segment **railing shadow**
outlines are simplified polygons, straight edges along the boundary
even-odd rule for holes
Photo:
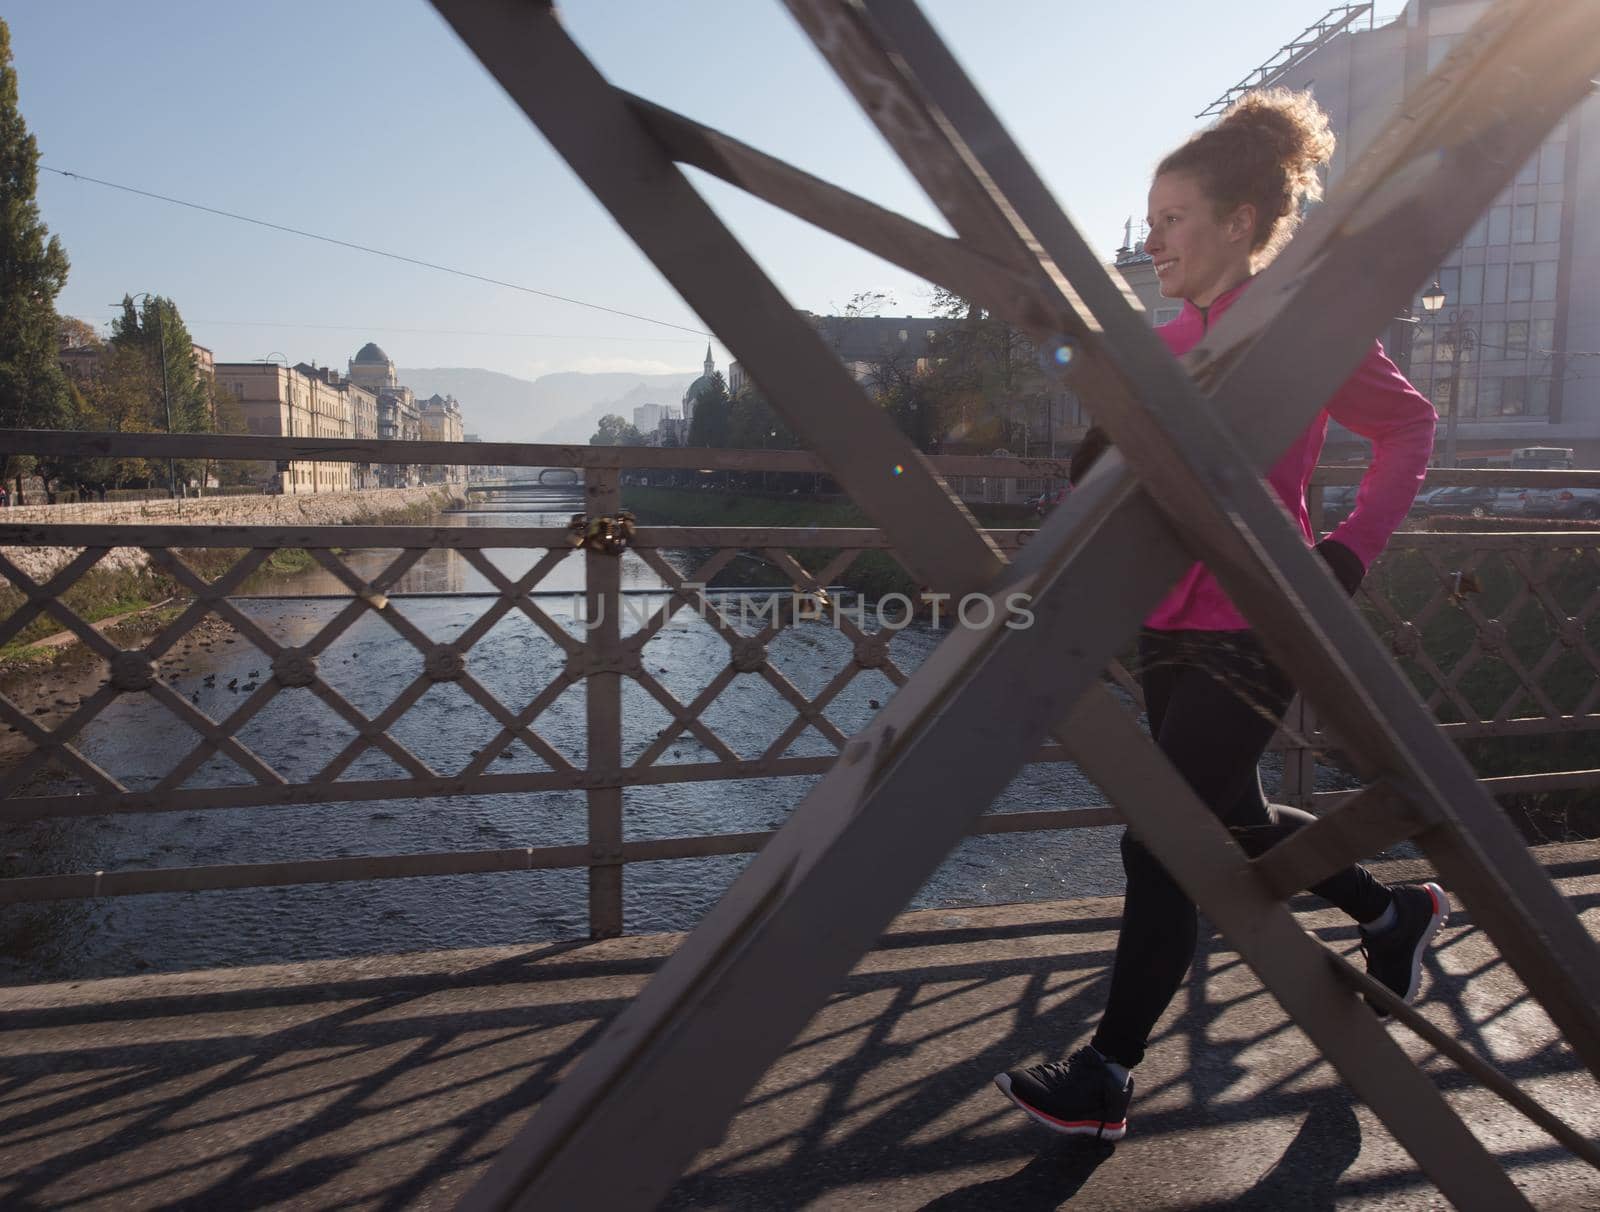
[[[138,1207],[362,1206],[388,1209],[449,1206],[661,962],[669,942],[637,939],[418,961],[254,971],[231,978],[155,977],[86,987],[26,990],[0,1021],[0,1170],[7,1207],[54,1207],[93,1201]],[[1117,904],[1106,900],[1027,909],[1028,923],[1003,910],[927,913],[890,933],[753,1091],[721,1143],[701,1156],[662,1207],[794,1207],[858,1197],[899,1207],[1091,1207],[1153,1178],[1178,1186],[1220,1146],[1252,1141],[1229,1179],[1198,1182],[1190,1206],[1331,1208],[1352,1200],[1432,1191],[1413,1167],[1351,1174],[1368,1141],[1355,1102],[1224,944],[1208,937],[1187,987],[1141,1069],[1131,1137],[1118,1147],[1054,1138],[1030,1125],[988,1086],[994,1072],[1040,1057],[1062,1056],[1088,1037],[1104,997]],[[1443,938],[1430,975],[1437,1013],[1518,1082],[1580,1072],[1567,1050],[1532,1040],[1507,1060],[1506,1035],[1546,1023],[1465,914]],[[1515,1172],[1576,1163],[1536,1133],[1499,1156]],[[1429,1063],[1428,1072],[1453,1097],[1473,1084],[1450,1067]],[[1317,936],[1340,951],[1353,946],[1353,931],[1312,921]],[[1463,1002],[1462,990],[1479,981],[1508,992]]]

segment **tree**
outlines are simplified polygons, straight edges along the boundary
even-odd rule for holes
[[[590,439],[590,445],[631,446],[646,445],[646,439],[632,423],[615,414],[606,414],[600,419],[596,433]]]
[[[0,19],[0,428],[51,428],[60,426],[67,416],[71,401],[66,378],[58,363],[58,322],[53,303],[67,280],[69,261],[56,236],[48,236],[36,203],[38,149],[18,109],[18,79],[12,64],[9,27]],[[25,461],[13,455],[0,455],[0,477],[22,474]]]
[[[127,294],[122,301],[123,314],[113,321],[112,345],[138,350],[154,369],[156,390],[150,401],[152,428],[166,430],[166,395],[170,392],[172,433],[211,432],[212,426],[208,379],[200,373],[191,336],[176,305],[169,298],[147,295],[138,308]]]
[[[694,447],[728,448],[730,441],[730,427],[731,415],[730,402],[725,381],[721,372],[713,372],[709,379],[701,382],[690,397],[693,411],[690,427],[688,445]]]
[[[192,338],[175,304],[168,298],[148,294],[138,307],[131,296],[123,296],[122,315],[112,321],[112,346],[137,353],[151,369],[146,407],[150,431],[181,433],[210,433],[215,429],[210,379],[200,373]],[[185,480],[206,476],[207,470],[201,460],[179,460],[176,465],[180,477]]]
[[[58,349],[62,351],[81,348],[100,348],[104,343],[94,326],[87,322],[74,316],[60,315],[58,319]]]

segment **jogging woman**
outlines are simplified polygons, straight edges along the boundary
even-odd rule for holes
[[[1321,196],[1317,170],[1331,158],[1335,140],[1311,95],[1275,90],[1248,95],[1159,164],[1150,192],[1146,251],[1152,258],[1163,296],[1184,300],[1179,317],[1157,330],[1175,356],[1192,349],[1292,235],[1304,202]],[[1257,855],[1315,818],[1302,811],[1265,802],[1257,766],[1294,691],[1205,566],[1196,563],[1146,621],[1139,643],[1140,675],[1151,733],[1161,750],[1250,855]],[[1274,490],[1348,592],[1353,592],[1412,504],[1431,454],[1436,413],[1375,344],[1366,358],[1268,475]],[[1032,1118],[1058,1132],[1120,1139],[1126,1132],[1134,1069],[1192,962],[1197,944],[1197,909],[1131,830],[1121,840],[1126,882],[1123,918],[1105,1011],[1090,1043],[1066,1059],[1002,1073],[995,1084]],[[1416,996],[1422,956],[1449,911],[1446,896],[1436,884],[1390,888],[1357,865],[1332,876],[1312,889],[1360,923],[1368,972],[1408,1002]],[[1311,529],[1304,495],[1331,418],[1373,443],[1374,455],[1348,519],[1318,544]],[[1074,481],[1105,445],[1102,434],[1087,440],[1073,469]]]

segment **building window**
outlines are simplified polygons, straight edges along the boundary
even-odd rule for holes
[[[1555,341],[1555,321],[1551,318],[1540,318],[1533,321],[1532,336],[1532,349],[1535,354],[1543,356],[1553,352]]]
[[[1508,266],[1503,262],[1484,266],[1483,302],[1491,304],[1502,303],[1506,301]]]
[[[1520,169],[1515,179],[1515,184],[1534,184],[1538,182],[1539,168],[1539,157],[1536,152]]]
[[[1505,357],[1509,360],[1522,360],[1526,358],[1528,350],[1529,321],[1511,321],[1505,325]]]
[[[1477,403],[1480,416],[1493,416],[1498,415],[1500,407],[1502,379],[1496,378],[1484,378],[1478,385],[1478,394]]]
[[[1540,180],[1547,183],[1562,183],[1564,179],[1564,164],[1566,156],[1566,143],[1562,142],[1548,142],[1542,146],[1539,155],[1540,163],[1539,172]]]
[[[1538,203],[1536,224],[1535,243],[1554,243],[1560,240],[1561,216],[1561,202]]]
[[[1541,417],[1549,417],[1552,380],[1546,376],[1538,376],[1531,381],[1527,415]]]
[[[1557,295],[1558,263],[1553,261],[1535,263],[1533,267],[1533,298],[1537,301],[1550,301],[1555,299]]]
[[[1531,204],[1521,204],[1514,207],[1512,219],[1512,243],[1533,243],[1536,229],[1536,207]]]
[[[1462,304],[1476,305],[1481,303],[1484,283],[1484,267],[1480,265],[1463,267],[1461,274],[1461,291],[1460,300]]]
[[[1490,361],[1502,359],[1506,356],[1506,324],[1502,322],[1486,322],[1480,328],[1480,346],[1484,359]]]
[[[1468,247],[1474,247],[1483,246],[1487,239],[1488,219],[1487,215],[1482,215],[1473,225],[1463,240],[1463,246]]]
[[[1533,284],[1533,265],[1529,263],[1519,263],[1511,265],[1509,276],[1508,298],[1509,302],[1526,302],[1532,298]]]
[[[1527,376],[1511,376],[1501,380],[1500,415],[1510,416],[1525,415],[1527,408]]]
[[[1510,206],[1492,206],[1489,213],[1488,226],[1488,243],[1492,245],[1498,245],[1510,243]]]

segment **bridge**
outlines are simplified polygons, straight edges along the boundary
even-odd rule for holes
[[[581,470],[573,467],[548,467],[529,469],[529,475],[515,480],[475,481],[468,486],[471,492],[492,495],[523,492],[530,488],[557,485],[574,485],[582,482]]]
[[[9,817],[39,824],[0,890],[10,905],[186,901],[153,939],[209,934],[218,906],[271,889],[256,926],[321,947],[295,920],[328,884],[351,883],[337,910],[358,917],[399,882],[472,877],[482,891],[428,902],[443,917],[511,900],[529,934],[553,925],[566,939],[463,954],[427,950],[438,922],[389,902],[423,952],[334,964],[39,984],[7,994],[9,1193],[16,1203],[436,1203],[477,1208],[1049,1203],[1189,1207],[1364,1199],[1493,1209],[1593,1205],[1600,1007],[1591,846],[1530,850],[1494,797],[1594,787],[1581,738],[1529,771],[1542,737],[1587,738],[1599,717],[1593,532],[1406,534],[1353,606],[1287,523],[1261,475],[1600,69],[1600,9],[1514,0],[1493,7],[1183,368],[1161,347],[913,5],[792,0],[799,23],[941,211],[951,239],[609,85],[544,6],[435,0],[445,18],[685,299],[727,342],[813,454],[730,453],[725,468],[827,471],[873,521],[872,529],[635,527],[621,515],[623,468],[683,467],[684,452],[407,444],[407,462],[584,468],[582,525],[299,528],[0,526],[12,588],[6,642],[48,616],[77,636],[104,679],[78,698],[0,710],[26,752],[0,778]],[[1086,391],[1117,448],[1036,532],[982,529],[949,489],[961,465],[921,458],[711,213],[677,165],[697,166],[991,310]],[[1126,820],[1219,931],[1168,1030],[1167,1056],[1139,1072],[1149,1150],[1039,1149],[982,1086],[997,1061],[1062,1052],[1082,1036],[1110,937],[1107,901],[982,910],[947,904],[894,920],[964,841],[1044,847]],[[1118,661],[1145,611],[1195,559],[1206,562],[1310,700],[1283,721],[1281,796],[1314,804],[1321,819],[1257,859],[1247,858],[1140,729],[1137,685]],[[1445,878],[1461,904],[1421,1007],[1407,1005],[1350,963],[1349,939],[1295,896],[1352,859],[1395,848]],[[378,442],[7,432],[0,449],[37,453],[395,461]],[[874,603],[846,603],[825,589],[874,556],[904,566],[908,606],[1021,593],[1032,621],[966,617],[923,650]],[[160,571],[180,591],[152,637],[126,644],[88,624],[89,580],[115,550]],[[649,910],[624,890],[660,864],[689,864],[665,899],[732,882],[685,939],[629,934]],[[282,548],[306,550],[337,588],[297,611],[249,604],[251,578]],[[261,661],[222,711],[215,687],[176,692],[183,656],[244,643]],[[488,588],[478,607],[406,590],[406,573],[437,548],[454,552]],[[786,589],[752,621],[707,588],[750,553]],[[768,812],[730,831],[697,809],[727,779],[763,785],[740,800]],[[1054,788],[1077,773],[1111,802],[1004,804],[1008,787]],[[137,821],[178,812],[203,861],[175,864]],[[321,853],[306,821],[345,826],[365,807],[361,845]],[[474,813],[493,796],[526,796],[512,837]],[[581,602],[565,615],[542,593],[582,560]],[[404,656],[397,683],[375,694],[361,667],[376,654]],[[771,733],[741,693],[775,696],[793,715]],[[627,579],[647,574],[658,601],[627,615]],[[1460,741],[1505,760],[1501,771],[1473,769]],[[808,778],[791,810],[765,789]],[[1319,777],[1329,748],[1358,778]],[[154,745],[136,729],[153,722],[184,746]],[[1357,993],[1390,1011],[1397,1033],[1378,1025]],[[30,918],[38,938],[83,922]],[[251,843],[278,857],[228,860]],[[486,718],[463,747],[453,726]]]
[[[337,937],[352,957],[298,962],[290,943],[273,963],[184,971],[181,948],[156,957],[157,971],[61,981],[40,970],[0,996],[9,1101],[0,1105],[13,1199],[48,1206],[126,1189],[135,1204],[381,1201],[443,1207],[479,1178],[496,1143],[538,1104],[561,1069],[679,944],[679,935],[630,929],[638,898],[683,896],[653,872],[727,862],[767,845],[774,830],[733,814],[684,831],[685,806],[724,802],[719,791],[811,780],[834,764],[872,693],[887,701],[917,671],[919,630],[883,630],[873,612],[808,615],[805,606],[889,540],[878,530],[640,526],[620,549],[573,552],[567,527],[55,527],[0,527],[1,567],[19,592],[0,639],[44,615],[81,639],[106,678],[82,703],[32,715],[31,699],[0,697],[0,713],[27,745],[3,777],[8,819],[48,828],[57,845],[14,856],[0,887],[7,915],[140,902],[193,905],[221,929],[245,922],[230,906],[256,889],[291,940],[308,927]],[[1014,1124],[985,1083],[1001,1063],[1067,1050],[1084,1031],[1114,940],[1114,899],[1036,900],[1019,904],[922,910],[902,917],[677,1187],[667,1206],[784,1206],[791,1194],[901,1206],[1065,1199],[1078,1189],[1097,1206],[1150,1207],[1171,1196],[1174,1158],[1226,1155],[1183,1189],[1182,1206],[1272,1206],[1289,1187],[1422,1207],[1438,1196],[1384,1129],[1289,1026],[1224,940],[1214,940],[1142,1078],[1158,1096],[1135,1129],[1163,1163],[1149,1171],[1133,1149],[1056,1149]],[[1600,529],[1474,531],[1401,533],[1361,593],[1364,613],[1411,669],[1446,734],[1461,743],[1594,735]],[[1458,912],[1430,972],[1429,1018],[1538,1088],[1579,1132],[1599,1129],[1586,1081],[1467,911]],[[524,922],[517,945],[381,954],[341,936],[311,892],[335,887],[411,914],[465,899],[520,897],[507,872],[555,909],[553,926]],[[1120,815],[1074,779],[1068,754],[1050,742],[1031,755],[1047,786],[1081,789],[1054,806],[1006,803],[974,820],[974,846],[1009,845],[1007,863],[1117,871],[1103,837]],[[188,605],[155,636],[119,647],[68,605],[110,550],[139,551],[180,585]],[[82,847],[100,822],[244,820],[281,812],[308,845],[211,845],[215,861],[150,862],[137,848]],[[1448,1087],[1501,1133],[1496,1156],[1534,1192],[1592,1191],[1588,1170],[1469,1082]],[[1317,714],[1297,703],[1275,745],[1279,798],[1325,812],[1350,798]],[[289,543],[308,551],[342,586],[292,638],[248,591],[249,570]],[[395,851],[390,837],[438,835],[439,806],[492,799],[544,823],[501,845]],[[174,674],[226,637],[262,675],[250,694],[189,701]],[[746,617],[716,582],[741,554],[783,571],[787,606]],[[1565,842],[1540,849],[1541,861],[1579,907],[1600,891],[1600,846]],[[1600,786],[1593,761],[1485,777],[1500,797]],[[488,589],[448,595],[407,592],[404,576],[432,551],[463,563]],[[575,559],[607,625],[576,631],[544,584]],[[583,451],[587,508],[616,512],[621,469],[616,452]],[[404,678],[350,681],[343,660],[380,642],[415,654]],[[277,745],[247,725],[278,702],[333,742]],[[373,830],[351,854],[315,853],[336,817],[369,804]],[[292,439],[106,437],[144,450],[246,441],[308,453]],[[786,706],[756,735],[750,697],[736,716],[716,706],[755,685]],[[1307,901],[1296,906],[1307,929],[1338,951],[1353,946],[1351,932]],[[1596,473],[1435,472],[1437,482],[1585,479]],[[548,459],[550,449],[472,446],[442,458]],[[578,835],[535,805],[565,795],[585,802]],[[625,568],[649,569],[660,589],[644,606],[627,600]],[[18,551],[60,551],[53,577],[24,578]],[[151,767],[163,720],[184,722],[190,739]],[[950,476],[1014,471],[1010,461],[934,462]],[[454,749],[435,740],[466,709],[483,722]],[[451,601],[471,620],[441,641],[431,610]],[[746,470],[751,452],[694,452],[693,463]],[[1136,712],[1138,682],[1115,660],[1107,680]],[[676,808],[658,821],[624,799],[653,791]],[[999,529],[990,540],[1015,556],[1035,532]],[[1319,471],[1313,498],[1358,472]],[[6,437],[45,450],[66,438],[33,433]],[[451,879],[448,901],[405,893]],[[535,489],[560,521],[570,506],[551,489]],[[441,688],[462,692],[439,714],[426,701]],[[535,681],[505,680],[508,650]],[[1426,870],[1415,857],[1389,860],[1398,876]],[[1200,1087],[1184,1071],[1207,1040]],[[582,692],[576,716],[555,706],[571,688]],[[113,726],[139,742],[108,754]],[[93,869],[71,870],[72,852],[94,854]],[[786,642],[809,638],[800,665]],[[784,471],[812,456],[782,452]],[[1483,589],[1459,594],[1462,570]]]

